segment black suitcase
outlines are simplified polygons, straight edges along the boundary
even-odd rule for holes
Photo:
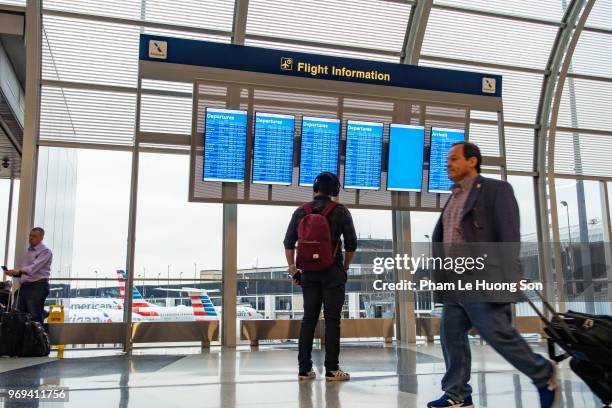
[[[570,367],[589,387],[593,393],[598,396],[607,407],[612,403],[612,317],[604,315],[593,315],[571,311],[564,313],[557,313],[538,291],[536,292],[553,317],[549,321],[530,299],[525,296],[528,302],[545,324],[544,330],[548,337],[548,349],[550,358],[554,361],[559,362],[571,357]],[[555,345],[559,346],[566,353],[556,354]]]
[[[48,356],[50,352],[50,344],[48,336],[40,322],[32,321],[30,315],[16,310],[9,310],[0,314],[0,356],[10,356],[37,357]],[[18,305],[19,291],[15,303]]]
[[[39,357],[48,356],[50,353],[50,344],[48,336],[43,327],[43,325],[36,321],[28,320],[25,324],[23,339],[20,356],[25,357]]]
[[[29,316],[25,313],[12,310],[0,314],[0,356],[21,356],[24,333],[26,327],[26,323],[30,321]]]

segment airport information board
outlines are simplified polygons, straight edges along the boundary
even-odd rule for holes
[[[422,191],[423,167],[423,157],[425,133],[423,126],[415,126],[400,124],[390,124],[390,136],[388,162],[387,185],[387,190],[394,191],[413,191],[418,192]]]
[[[465,137],[464,131],[459,129],[450,129],[431,127],[431,133],[429,171],[428,191],[432,193],[450,193],[453,182],[449,179],[446,166],[448,152],[454,143],[464,141]]]
[[[328,171],[338,175],[338,156],[340,132],[340,120],[331,118],[320,118],[303,116],[302,121],[302,132],[300,154],[299,186],[312,186],[316,176],[322,172]]]
[[[380,188],[383,132],[383,123],[355,121],[347,121],[346,140],[346,156],[344,172],[344,189],[369,189],[376,190]]]
[[[206,112],[203,181],[244,182],[247,127],[247,111],[207,108]]]
[[[255,117],[255,126],[252,182],[256,184],[267,184],[292,185],[294,131],[295,127],[295,116],[287,115],[256,112]]]

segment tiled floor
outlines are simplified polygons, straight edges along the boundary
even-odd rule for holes
[[[262,348],[258,351],[213,349],[209,352],[186,354],[184,349],[168,353],[158,350],[138,351],[131,357],[108,351],[102,356],[91,357],[92,353],[69,352],[65,359],[0,359],[0,389],[38,386],[42,384],[54,384],[70,388],[70,401],[66,403],[33,402],[18,404],[14,401],[0,400],[0,407],[60,406],[81,407],[294,407],[306,408],[325,407],[385,407],[426,407],[426,402],[441,395],[439,384],[445,368],[438,345],[422,345],[405,348],[383,346],[376,344],[343,345],[341,360],[343,369],[351,373],[353,379],[346,383],[327,383],[322,379],[323,353],[316,349],[313,357],[319,377],[314,381],[300,383],[296,381],[296,350],[291,348]],[[538,408],[537,393],[527,378],[516,371],[487,346],[473,344],[472,383],[476,407],[505,407]],[[600,403],[582,382],[563,364],[561,371],[563,390],[563,407],[599,407]]]

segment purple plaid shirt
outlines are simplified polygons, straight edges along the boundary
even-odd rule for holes
[[[463,180],[451,188],[452,194],[449,200],[450,200],[443,214],[443,241],[445,244],[460,243],[464,242],[464,240],[460,225],[463,208],[475,181],[477,176]]]

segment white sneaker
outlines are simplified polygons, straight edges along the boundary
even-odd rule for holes
[[[316,378],[316,373],[312,368],[309,372],[305,373],[299,373],[298,376],[298,380],[301,381],[307,380],[311,380]]]
[[[325,375],[327,381],[346,381],[350,380],[350,374],[347,373],[339,369],[337,370],[331,371],[327,371]]]

